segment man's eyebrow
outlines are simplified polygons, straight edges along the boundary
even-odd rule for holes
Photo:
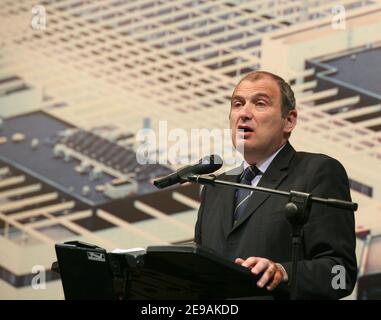
[[[272,101],[272,99],[268,94],[260,92],[260,93],[255,94],[252,98],[254,99],[264,97],[262,98],[266,98],[271,101]]]
[[[272,101],[272,99],[268,94],[260,92],[260,93],[255,94],[251,99],[263,98],[267,98],[268,100]],[[245,98],[239,95],[234,95],[231,97],[231,101],[236,100],[245,100]]]
[[[231,101],[236,100],[244,100],[244,97],[243,97],[239,95],[234,95],[231,97]]]

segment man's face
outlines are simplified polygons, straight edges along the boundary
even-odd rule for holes
[[[281,105],[281,94],[277,82],[271,78],[265,76],[254,81],[243,80],[236,88],[231,99],[230,124],[232,131],[232,138],[234,146],[241,152],[244,151],[244,158],[251,164],[264,160],[285,143],[296,122],[296,110],[291,110],[286,118],[282,118]]]

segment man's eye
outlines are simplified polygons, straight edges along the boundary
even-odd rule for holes
[[[258,106],[259,106],[263,107],[267,105],[266,104],[264,101],[259,101],[255,104]]]
[[[234,102],[233,105],[233,107],[237,108],[242,106],[242,103],[240,102]]]

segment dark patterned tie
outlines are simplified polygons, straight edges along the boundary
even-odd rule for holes
[[[243,189],[238,189],[236,192],[235,211],[234,209],[233,220],[234,224],[238,221],[245,211],[246,206],[247,204],[247,200],[248,200],[250,196],[251,190]],[[260,174],[262,172],[255,166],[248,166],[244,171],[242,175],[240,183],[248,185],[251,185],[252,180],[254,179],[256,175]]]

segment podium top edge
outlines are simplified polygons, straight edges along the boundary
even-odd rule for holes
[[[147,249],[147,253],[152,252],[175,252],[180,253],[178,252],[191,253],[198,253],[206,251],[204,248],[202,248],[196,244],[188,244],[186,245],[168,245],[148,246]]]

